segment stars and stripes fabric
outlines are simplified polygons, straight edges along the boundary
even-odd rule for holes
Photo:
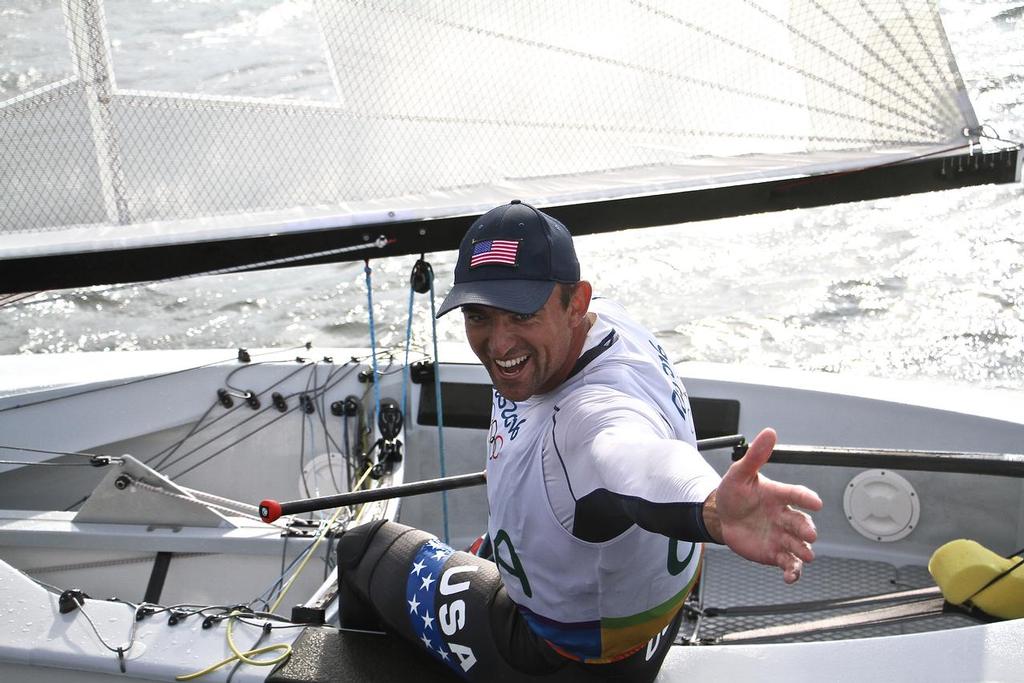
[[[463,669],[459,664],[458,657],[451,652],[437,623],[435,599],[435,584],[439,579],[445,563],[454,552],[451,547],[435,539],[431,539],[422,545],[414,558],[407,580],[406,595],[409,617],[413,632],[419,639],[424,648],[459,674],[464,675]]]
[[[495,239],[493,240],[484,240],[477,242],[473,245],[473,250],[470,262],[470,268],[486,265],[500,265],[517,266],[519,240],[507,240]]]

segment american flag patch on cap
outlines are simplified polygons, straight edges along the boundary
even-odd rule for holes
[[[517,253],[520,240],[496,240],[483,240],[473,244],[473,251],[470,263],[470,268],[485,265],[505,265],[516,266]]]

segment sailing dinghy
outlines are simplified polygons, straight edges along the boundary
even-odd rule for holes
[[[37,292],[433,252],[453,248],[475,216],[515,196],[541,207],[582,234],[1020,180],[1019,147],[993,138],[974,114],[935,6],[926,0],[835,3],[735,0],[693,13],[674,3],[601,4],[568,2],[505,6],[474,2],[315,2],[305,5],[309,40],[292,48],[320,85],[302,94],[215,94],[169,80],[167,60],[139,37],[162,10],[99,0],[64,0],[14,9],[4,72],[26,74],[1,93],[0,303],[27,306],[51,296]],[[0,599],[6,624],[0,637],[0,678],[6,681],[207,680],[297,681],[447,679],[459,672],[387,635],[339,629],[333,545],[346,526],[371,519],[399,519],[465,547],[484,525],[486,509],[480,489],[365,503],[260,522],[257,501],[303,499],[476,472],[484,455],[491,391],[486,374],[462,346],[414,356],[372,348],[98,353],[0,357]],[[701,440],[752,434],[769,424],[783,437],[767,475],[817,489],[828,505],[817,517],[819,558],[795,587],[785,587],[775,574],[711,547],[698,593],[659,678],[1012,680],[1024,665],[1024,623],[1013,610],[1017,559],[1024,543],[1023,400],[1019,393],[680,363]],[[721,472],[743,441],[705,453]],[[421,292],[433,282],[420,266]]]

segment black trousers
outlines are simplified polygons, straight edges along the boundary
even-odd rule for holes
[[[681,609],[668,628],[633,655],[610,664],[584,664],[562,657],[543,641],[530,628],[506,592],[495,564],[449,547],[425,532],[392,522],[378,521],[345,532],[338,545],[339,592],[342,626],[354,628],[384,627],[430,655],[454,674],[468,681],[652,681],[656,676],[679,627]]]

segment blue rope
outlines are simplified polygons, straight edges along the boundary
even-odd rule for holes
[[[377,351],[373,310],[372,290],[371,275],[372,271],[368,258],[365,262],[365,270],[364,268],[368,300],[368,316],[371,345],[372,363],[372,369],[373,373],[372,378],[374,388],[375,400],[375,411],[371,424],[374,424],[380,409],[380,396],[379,379],[377,363]]]
[[[409,356],[411,340],[413,316],[413,310],[415,290],[410,283],[408,312],[406,333],[404,362],[403,366],[402,411],[403,416],[408,416],[408,404],[407,400],[408,392],[408,386],[410,382]]]
[[[441,479],[446,476],[443,430],[443,413],[441,393],[440,361],[438,352],[437,329],[437,322],[435,304],[434,278],[430,276],[430,297],[433,344],[435,384],[435,398],[437,414],[440,472]],[[447,493],[445,490],[442,494],[444,539],[447,544],[449,541],[449,530]]]

